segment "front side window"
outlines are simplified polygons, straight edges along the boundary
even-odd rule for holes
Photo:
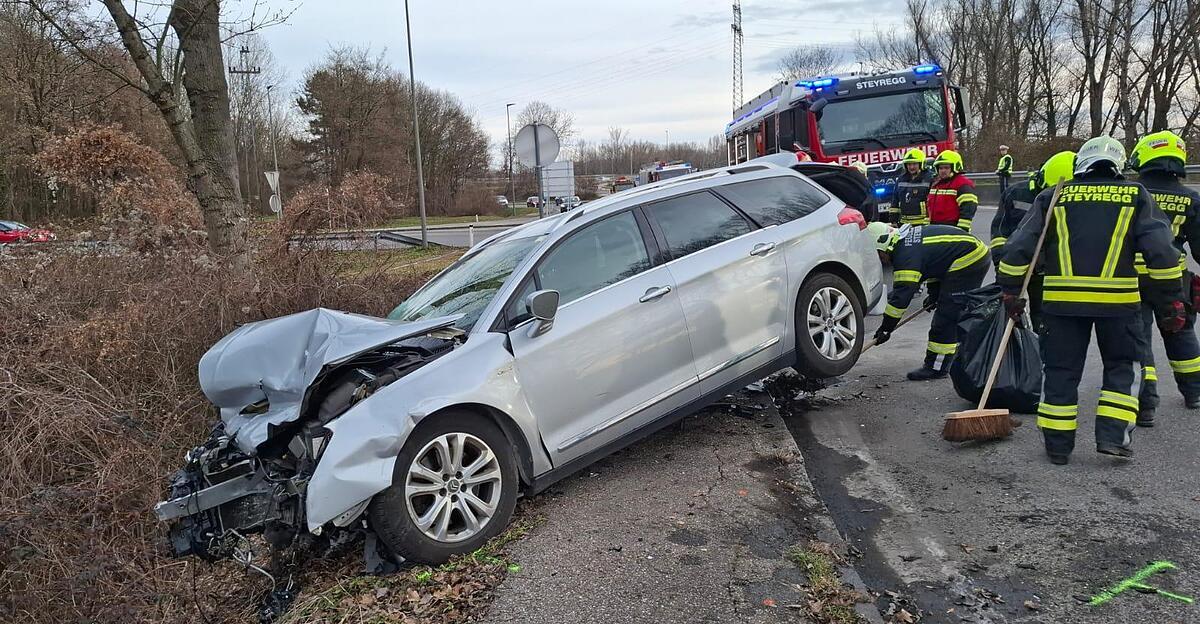
[[[455,326],[468,331],[475,323],[484,310],[511,275],[513,271],[545,236],[527,236],[519,239],[498,241],[485,247],[477,253],[462,259],[417,291],[392,311],[387,317],[395,320],[412,321],[461,314],[465,316],[456,322]]]
[[[895,93],[848,100],[834,100],[829,102],[820,113],[818,129],[824,151],[829,154],[882,149],[943,140],[947,137],[946,106],[942,91],[938,89]]]
[[[549,253],[537,269],[541,289],[556,290],[560,295],[560,306],[649,269],[651,263],[640,229],[632,212],[626,211],[581,228]]]
[[[827,195],[800,178],[788,176],[746,181],[721,187],[716,191],[739,207],[762,227],[786,223],[801,218],[824,206],[829,200]]]
[[[752,228],[743,217],[711,193],[701,192],[659,202],[647,207],[647,211],[659,226],[667,242],[671,257],[677,259],[750,232]]]

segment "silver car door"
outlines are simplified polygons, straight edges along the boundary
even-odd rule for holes
[[[559,290],[560,306],[549,330],[539,334],[536,321],[525,322],[509,331],[518,377],[554,465],[559,465],[629,433],[699,396],[691,347],[676,286],[665,266],[652,267],[642,228],[630,210],[584,226],[547,252],[534,269],[538,289]],[[529,293],[536,287],[526,284],[521,293]]]
[[[773,228],[755,229],[745,218],[714,194],[703,191],[647,205],[645,209],[672,259],[667,265],[677,285],[690,335],[702,392],[711,391],[781,356],[787,309],[785,294],[787,281],[786,264],[779,248],[781,240]]]

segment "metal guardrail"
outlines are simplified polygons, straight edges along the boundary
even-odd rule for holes
[[[963,175],[972,180],[996,180],[998,177],[995,172],[968,172]],[[1200,174],[1200,165],[1186,165],[1185,169],[1189,176],[1193,175]],[[1023,180],[1027,177],[1030,171],[1026,170],[1013,171],[1012,178]]]

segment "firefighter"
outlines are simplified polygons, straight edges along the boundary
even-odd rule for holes
[[[1037,195],[1047,188],[1057,184],[1057,180],[1071,181],[1073,174],[1075,152],[1064,151],[1056,154],[1046,161],[1038,171],[1031,172],[1028,184],[1011,186],[1002,197],[998,213],[993,219],[991,226],[992,239],[989,245],[997,269],[1004,252],[1004,244],[1024,218]],[[1029,304],[1033,329],[1041,333],[1041,298],[1043,271],[1037,266],[1029,287]]]
[[[954,226],[940,225],[912,226],[903,224],[899,229],[880,223],[872,223],[867,228],[875,240],[882,263],[893,266],[893,289],[889,296],[883,321],[874,336],[876,345],[886,342],[923,281],[926,285],[928,295],[921,306],[935,310],[929,333],[924,365],[907,374],[908,380],[919,381],[945,377],[957,350],[957,324],[962,308],[953,296],[979,287],[987,273],[990,262],[987,247],[982,241]]]
[[[1199,294],[1192,284],[1195,278],[1186,269],[1185,242],[1190,248],[1194,259],[1200,251],[1200,194],[1184,185],[1181,180],[1185,177],[1186,147],[1184,141],[1173,132],[1163,131],[1144,136],[1135,146],[1129,165],[1139,173],[1139,181],[1152,195],[1170,223],[1175,245],[1179,253],[1179,264],[1184,276],[1181,286],[1185,293],[1190,293],[1192,309],[1187,311],[1187,318],[1183,331],[1161,334],[1176,384],[1189,410],[1200,408],[1200,345],[1194,329],[1195,300]],[[1146,350],[1142,361],[1144,378],[1139,398],[1138,426],[1152,427],[1159,398],[1157,392],[1157,377],[1151,345],[1152,326],[1154,319],[1154,309],[1143,299],[1142,308],[1143,327]],[[1143,292],[1153,286],[1143,258],[1137,257],[1134,264],[1143,285]]]
[[[1009,153],[1009,146],[1001,144],[999,148],[1000,157],[996,171],[998,177],[1001,196],[1005,193],[1009,187],[1014,163],[1013,158]]]
[[[889,210],[889,219],[894,224],[924,225],[929,223],[926,207],[926,200],[932,180],[931,172],[925,167],[926,155],[923,150],[915,148],[908,151],[902,160],[904,170],[896,182]]]
[[[1097,452],[1120,457],[1132,457],[1131,435],[1138,412],[1141,373],[1133,364],[1141,360],[1143,351],[1138,276],[1133,264],[1135,251],[1144,255],[1150,283],[1145,290],[1161,329],[1169,334],[1181,330],[1186,321],[1181,291],[1178,249],[1173,246],[1170,227],[1147,190],[1138,184],[1124,180],[1120,173],[1125,164],[1125,151],[1121,143],[1105,135],[1088,140],[1075,156],[1074,180],[1065,185],[1055,206],[1049,206],[1053,191],[1039,193],[1026,218],[1007,243],[997,276],[1003,288],[1004,304],[1011,318],[1018,318],[1025,307],[1019,292],[1046,218],[1052,219],[1044,244],[1043,332],[1041,338],[1044,381],[1037,423],[1043,434],[1046,452],[1052,464],[1066,464],[1074,447],[1078,408],[1078,392],[1093,327],[1103,361],[1103,381],[1096,413]]]
[[[935,180],[930,187],[926,206],[930,223],[956,226],[969,233],[978,203],[978,199],[973,184],[963,173],[963,161],[959,154],[951,150],[940,152],[933,163],[935,170]]]
[[[874,188],[870,181],[868,165],[860,161],[856,161],[849,166],[861,175],[868,189],[867,193],[858,209],[863,215],[866,221],[871,222],[880,220],[878,205],[878,201],[874,192]]]

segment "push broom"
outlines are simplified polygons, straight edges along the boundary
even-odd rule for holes
[[[947,415],[942,434],[943,439],[954,442],[971,441],[982,441],[1005,438],[1011,435],[1015,423],[1007,409],[985,409],[999,371],[1015,324],[1015,319],[1010,317],[1007,321],[996,355],[991,367],[977,409],[954,412]],[[1063,186],[1061,178],[1055,187],[1037,244],[1025,275],[1019,297],[1025,298],[1034,270],[1037,264],[1048,229],[1053,216],[1052,207],[1056,205]]]

